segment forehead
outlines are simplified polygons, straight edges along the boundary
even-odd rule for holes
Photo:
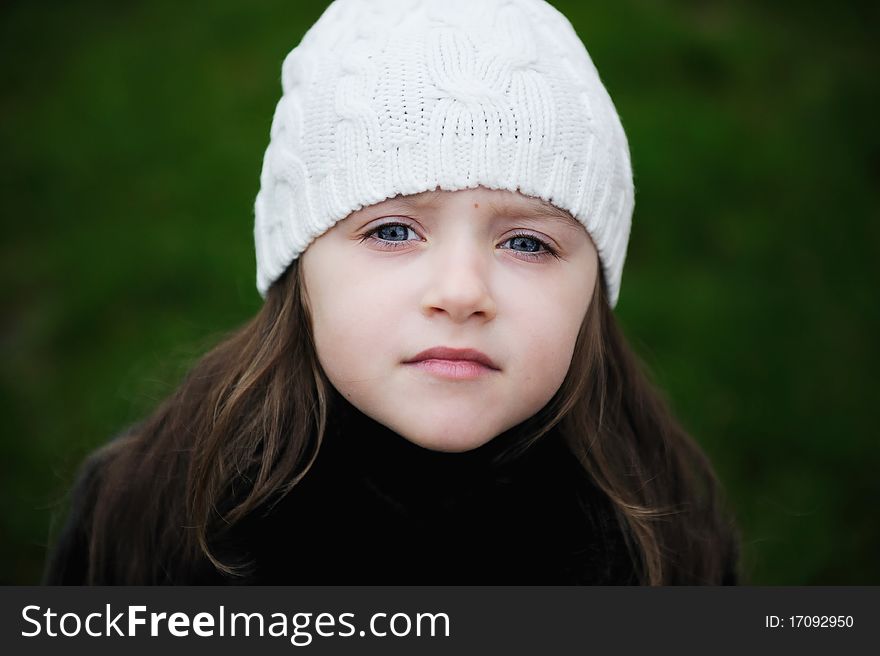
[[[416,210],[440,210],[446,205],[452,203],[459,204],[472,202],[475,207],[484,208],[490,215],[536,219],[551,222],[556,225],[584,231],[582,224],[572,217],[570,213],[546,201],[517,192],[478,188],[458,191],[435,190],[408,195],[400,195],[376,204],[383,207],[391,207]]]

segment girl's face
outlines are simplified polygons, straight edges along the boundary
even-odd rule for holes
[[[478,447],[541,410],[559,389],[569,368],[578,332],[587,311],[598,272],[597,251],[583,226],[548,203],[518,193],[480,188],[457,191],[435,191],[393,198],[352,213],[312,243],[301,256],[318,359],[333,386],[360,411],[414,443],[433,450],[459,452]],[[469,377],[467,367],[456,367],[459,378],[424,364],[406,363],[419,353],[432,347],[471,348],[486,354],[497,369],[484,369]]]

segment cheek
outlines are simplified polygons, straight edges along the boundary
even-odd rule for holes
[[[516,340],[523,348],[516,360],[522,369],[519,378],[528,387],[545,388],[549,385],[560,385],[569,368],[574,348],[574,339],[570,330],[561,322],[534,321],[528,324],[519,324],[526,333]]]
[[[306,253],[306,279],[312,310],[311,315],[316,354],[319,362],[330,380],[340,391],[352,397],[360,396],[364,390],[360,387],[379,376],[389,357],[400,355],[394,348],[400,346],[399,335],[393,333],[394,327],[400,325],[401,291],[399,276],[385,281],[372,274],[367,277],[361,264],[343,249],[322,239],[333,235],[329,233],[313,244]]]
[[[588,302],[581,293],[556,287],[556,292],[535,295],[530,303],[517,302],[515,313],[508,325],[517,336],[509,343],[517,353],[514,359],[521,368],[520,379],[529,386],[542,387],[561,384],[569,368],[577,337]]]
[[[383,360],[376,356],[393,346],[395,338],[389,331],[390,312],[384,311],[387,304],[376,298],[375,290],[363,289],[344,284],[340,279],[339,284],[327,285],[327,294],[320,304],[313,318],[313,328],[316,348],[319,360],[329,377],[338,381],[363,379],[371,376],[374,370]]]

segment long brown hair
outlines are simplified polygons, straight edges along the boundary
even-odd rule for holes
[[[326,428],[332,389],[315,356],[306,288],[303,284],[298,259],[268,291],[265,303],[252,319],[226,336],[191,368],[175,391],[125,437],[113,441],[92,456],[101,473],[95,483],[93,516],[89,527],[88,582],[140,584],[183,582],[201,564],[235,578],[248,574],[250,563],[233,549],[224,549],[224,537],[246,518],[271,508],[305,476],[320,448]],[[644,365],[630,348],[607,302],[604,280],[600,274],[579,334],[568,375],[552,400],[525,424],[529,444],[556,426],[587,474],[611,501],[641,584],[717,584],[729,579],[729,564],[738,560],[739,534],[724,507],[721,488],[704,453],[673,417],[664,398],[651,381]]]

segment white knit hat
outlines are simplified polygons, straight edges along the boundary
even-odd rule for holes
[[[352,212],[400,194],[412,194],[439,188],[451,191],[481,186],[538,197],[567,211],[584,225],[597,247],[612,309],[616,305],[634,206],[634,189],[628,144],[619,117],[584,46],[567,19],[545,0],[334,0],[282,64],[282,96],[275,111],[255,205],[255,236],[258,291],[264,299],[269,287],[314,240]]]

